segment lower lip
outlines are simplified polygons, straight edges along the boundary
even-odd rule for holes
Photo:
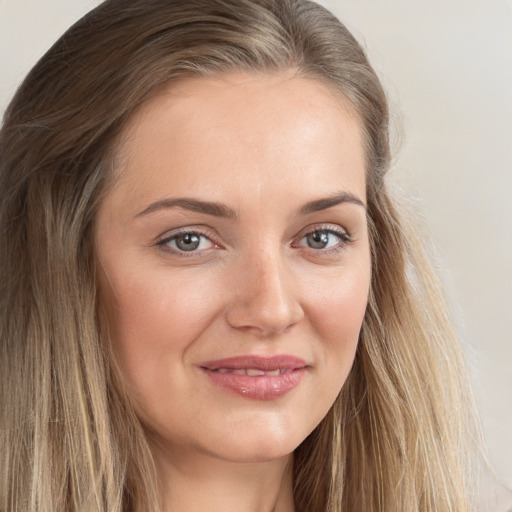
[[[307,367],[303,367],[275,376],[264,375],[258,376],[251,376],[228,373],[220,373],[206,368],[202,368],[203,371],[215,384],[243,397],[258,400],[271,400],[282,396],[296,388],[307,371]]]

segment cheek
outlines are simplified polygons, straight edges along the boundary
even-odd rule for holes
[[[352,344],[357,341],[367,305],[368,295],[368,284],[366,280],[362,281],[358,280],[341,280],[338,284],[330,287],[330,293],[318,300],[317,307],[319,322],[318,328],[322,331],[325,339],[330,341],[336,348],[347,344]]]
[[[109,287],[111,291],[107,295],[110,326],[116,353],[125,375],[139,390],[159,385],[159,380],[168,378],[170,371],[186,358],[187,350],[206,328],[215,316],[217,311],[216,294],[208,292],[213,284],[204,278],[200,286],[192,274],[171,275],[167,276],[162,272],[140,271],[136,274],[125,272],[121,270],[109,274]]]
[[[330,388],[329,394],[332,400],[337,396],[349,373],[355,357],[361,328],[364,318],[367,305],[370,280],[370,271],[369,258],[364,258],[350,269],[342,269],[338,275],[324,281],[322,286],[316,286],[310,296],[309,308],[311,321],[323,344],[323,366],[325,370],[325,385]]]

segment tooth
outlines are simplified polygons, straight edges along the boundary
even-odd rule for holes
[[[228,369],[226,368],[220,368],[216,370],[219,371],[217,372],[224,374],[228,372]]]
[[[234,369],[229,372],[231,373],[240,375],[244,375],[246,374],[246,370],[244,369]]]
[[[280,374],[280,369],[275,369],[277,370],[269,371],[265,372],[266,374],[267,375],[272,376],[276,376]]]
[[[258,376],[265,375],[265,372],[261,370],[255,369],[247,369],[246,372],[248,376]]]
[[[280,374],[282,374],[286,373],[287,370],[284,368],[283,368],[279,370]]]

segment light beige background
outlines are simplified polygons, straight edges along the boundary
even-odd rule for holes
[[[418,202],[437,246],[441,276],[444,280],[458,327],[474,371],[475,386],[492,463],[501,482],[512,487],[512,262],[512,0],[322,0],[324,4],[342,19],[366,48],[388,91],[396,120],[397,132],[405,134],[393,171],[396,181]],[[70,24],[99,2],[94,0],[0,0],[0,114],[4,110],[16,87],[37,59]],[[501,490],[494,510],[502,511],[512,507],[512,498]]]

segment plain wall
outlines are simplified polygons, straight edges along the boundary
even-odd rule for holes
[[[396,122],[396,133],[403,133],[402,145],[392,172],[394,180],[418,202],[437,246],[441,277],[444,281],[459,331],[474,370],[476,391],[492,464],[500,480],[512,488],[512,337],[509,323],[512,312],[512,4],[509,0],[324,0],[324,4],[340,17],[364,45],[389,94]],[[35,62],[67,27],[99,2],[91,0],[0,0],[0,115],[5,108],[17,86]],[[495,510],[503,511],[512,506],[512,498],[501,491]]]

